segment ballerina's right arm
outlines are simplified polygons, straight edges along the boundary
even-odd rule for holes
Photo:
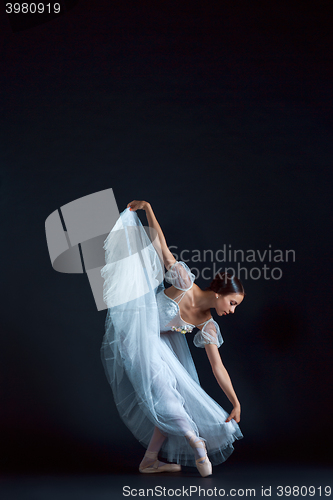
[[[218,348],[222,345],[223,341],[218,324],[213,319],[209,319],[194,337],[194,344],[198,347],[204,347],[214,375],[219,385],[232,404],[233,405],[233,409],[226,420],[228,423],[232,418],[238,423],[240,420],[241,407],[233,386],[229,375],[222,361]]]
[[[168,269],[177,261],[169,249],[165,238],[161,228],[156,218],[151,206],[149,202],[143,201],[133,200],[132,202],[128,203],[127,208],[130,208],[130,210],[135,211],[139,209],[145,210],[148,222],[150,228],[152,228],[157,232],[162,253],[164,265]]]
[[[206,344],[205,348],[208,358],[212,368],[213,373],[217,381],[221,388],[228,398],[233,406],[233,410],[225,421],[228,422],[233,419],[238,423],[240,420],[241,407],[235,392],[229,375],[223,363],[218,350],[217,346],[213,344]]]

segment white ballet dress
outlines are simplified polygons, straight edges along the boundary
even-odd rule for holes
[[[106,264],[100,272],[104,280],[103,297],[108,309],[105,324],[105,332],[101,348],[101,356],[106,375],[112,389],[116,406],[123,421],[142,445],[147,447],[156,425],[166,437],[158,456],[172,462],[195,467],[195,456],[185,436],[186,432],[191,431],[205,440],[208,455],[213,465],[221,463],[227,459],[234,449],[232,443],[243,436],[235,420],[225,423],[228,413],[202,389],[194,363],[187,343],[186,334],[190,334],[195,327],[199,329],[193,339],[195,346],[202,347],[211,342],[219,347],[223,341],[218,324],[212,318],[200,325],[192,325],[183,321],[180,315],[179,304],[186,292],[193,286],[194,276],[185,263],[176,261],[165,274],[164,280],[179,289],[180,293],[176,300],[169,298],[164,292],[163,276],[164,270],[159,253],[141,223],[136,213],[126,208],[104,242]]]

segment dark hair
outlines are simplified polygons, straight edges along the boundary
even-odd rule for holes
[[[210,290],[221,295],[228,295],[233,293],[245,295],[244,287],[239,279],[234,275],[226,273],[217,273],[215,277],[206,290]]]

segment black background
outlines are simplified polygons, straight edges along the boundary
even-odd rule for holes
[[[296,260],[277,264],[284,271],[281,280],[243,279],[247,296],[234,315],[218,319],[225,342],[220,351],[242,405],[241,427],[244,437],[227,463],[219,468],[250,464],[330,465],[332,457],[332,398],[331,283],[332,89],[332,2],[326,1],[140,2],[83,1],[50,22],[15,31],[3,11],[1,15],[1,87],[3,100],[1,163],[2,294],[1,335],[1,426],[2,472],[7,473],[135,473],[143,450],[120,420],[99,358],[106,311],[97,312],[86,275],[61,274],[53,271],[47,249],[44,226],[48,214],[74,199],[112,187],[121,212],[133,198],[150,201],[169,243],[181,249],[217,250],[230,243],[233,249],[295,249]],[[191,335],[187,336],[203,388],[227,410],[232,409],[213,377],[204,350],[193,347]],[[203,288],[210,282],[200,277],[196,282]],[[187,262],[189,266],[204,267],[211,264]]]

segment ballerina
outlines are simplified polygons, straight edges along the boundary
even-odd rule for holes
[[[100,272],[104,279],[103,297],[108,307],[101,353],[104,367],[120,416],[137,439],[147,448],[139,467],[141,473],[174,472],[181,470],[181,465],[196,466],[201,476],[205,477],[212,474],[212,466],[225,461],[234,449],[232,443],[243,437],[239,427],[241,408],[229,375],[222,362],[218,349],[223,341],[218,324],[212,318],[210,310],[214,308],[219,316],[234,313],[236,308],[243,300],[245,293],[242,285],[238,278],[225,273],[217,275],[206,290],[201,290],[194,282],[195,277],[184,262],[177,261],[169,249],[160,226],[149,203],[135,200],[129,203],[105,241],[106,264]],[[184,333],[191,333],[194,328],[199,328],[192,342],[198,347],[205,348],[215,378],[233,406],[230,415],[202,389]],[[152,244],[135,212],[140,209],[145,210],[150,230],[158,236],[159,248]],[[167,271],[164,278],[171,286],[164,290],[161,259]],[[159,461],[159,456],[168,462]]]

